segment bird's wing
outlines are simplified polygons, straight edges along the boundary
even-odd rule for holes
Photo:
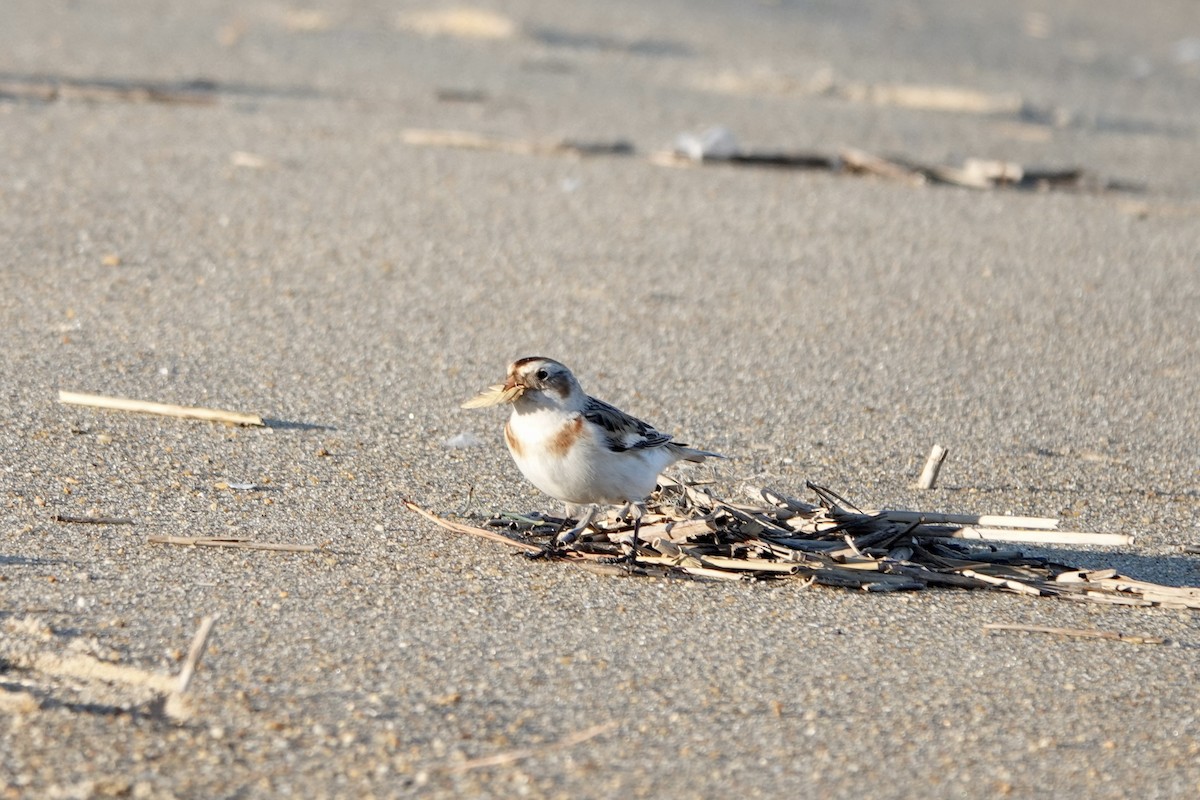
[[[662,447],[671,441],[672,437],[658,431],[652,426],[602,401],[589,397],[587,405],[583,413],[585,419],[604,428],[605,440],[609,449],[615,452]]]

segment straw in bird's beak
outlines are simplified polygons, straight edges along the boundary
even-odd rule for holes
[[[504,384],[494,385],[484,390],[474,397],[461,404],[462,409],[471,409],[489,407],[513,402],[523,394],[525,387],[517,384],[511,378]]]

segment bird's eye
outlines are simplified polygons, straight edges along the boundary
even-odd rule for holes
[[[539,369],[535,374],[536,379],[541,380],[546,380],[549,375],[548,371],[544,369]]]

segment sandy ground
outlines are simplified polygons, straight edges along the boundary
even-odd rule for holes
[[[1177,585],[1200,585],[1195,555],[1200,491],[1200,22],[1192,1],[1159,2],[1146,14],[1123,2],[1005,3],[514,2],[483,7],[353,3],[5,1],[0,47],[0,752],[1,797],[612,797],[1190,797],[1200,792],[1199,619],[1192,611],[1087,606],[1001,594],[942,591],[880,596],[787,584],[757,585],[605,578],[443,532],[401,508],[405,496],[445,515],[554,507],[521,479],[500,441],[501,415],[457,408],[519,355],[549,354],[573,366],[588,389],[694,444],[735,456],[702,476],[729,493],[748,481],[801,495],[807,478],[875,506],[1060,516],[1071,529],[1138,534],[1123,552],[1057,548],[1054,557]],[[844,145],[946,165],[976,156],[1047,167],[1079,166],[1130,189],[1105,193],[981,191],[830,174],[730,167],[668,168],[645,157],[708,125],[727,125],[747,148],[835,153]],[[534,140],[630,141],[637,155],[584,158],[411,146],[406,128],[456,129]],[[58,405],[59,388],[259,412],[270,425],[254,430]],[[202,617],[220,614],[181,723],[155,711]],[[1093,628],[1167,638],[1165,646],[983,632],[988,621]],[[322,547],[307,554],[152,545],[151,535],[224,536]],[[954,86],[990,109],[907,107],[881,87]],[[936,440],[953,450],[936,491],[911,488],[924,454]],[[104,515],[130,525],[62,524],[54,515]],[[472,448],[445,446],[459,433],[479,438]]]

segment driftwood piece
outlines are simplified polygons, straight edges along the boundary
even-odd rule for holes
[[[707,580],[797,580],[821,585],[875,592],[910,591],[934,587],[999,590],[1012,593],[1085,602],[1200,609],[1200,588],[1166,586],[1135,580],[1111,570],[1080,570],[984,543],[985,539],[1112,546],[1130,543],[1132,536],[1055,530],[1057,521],[1049,518],[897,511],[864,511],[829,489],[809,484],[819,502],[806,503],[768,489],[746,486],[743,493],[760,502],[756,506],[722,501],[705,488],[663,477],[640,522],[636,559],[629,550],[634,526],[629,519],[612,517],[599,521],[568,548],[550,546],[564,521],[535,515],[498,515],[487,522],[491,529],[444,519],[407,500],[403,505],[447,530],[483,538],[553,560],[568,560],[599,574],[646,575]],[[607,563],[624,554],[625,566]]]

